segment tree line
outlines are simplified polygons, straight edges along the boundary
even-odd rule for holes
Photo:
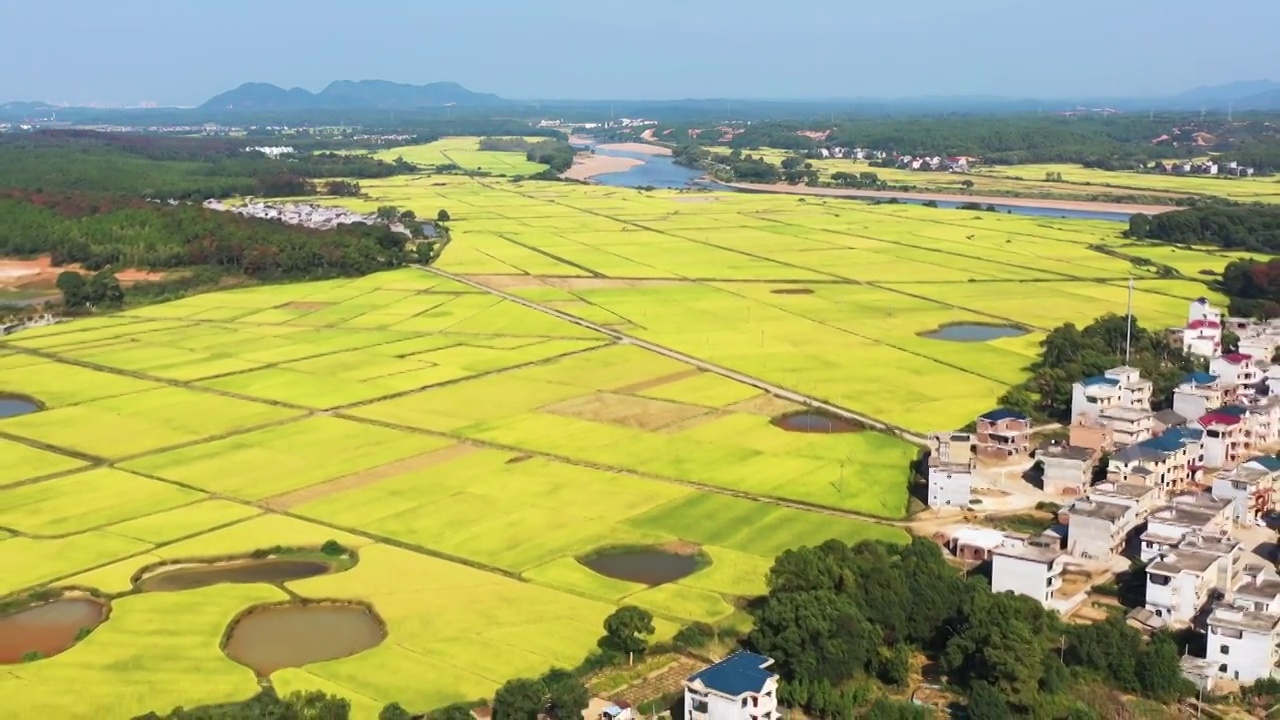
[[[274,158],[257,151],[244,151],[245,139],[186,138],[80,131],[0,135],[0,187],[121,193],[132,196],[199,200],[244,195],[271,197],[313,194],[325,187],[315,181],[327,178],[378,178],[417,171],[417,167],[400,159],[388,163],[365,155],[350,155],[327,151],[307,152]],[[339,186],[350,194],[351,185]]]
[[[674,160],[677,164],[706,170],[716,179],[726,182],[775,183],[783,178],[783,172],[776,166],[759,157],[755,157],[749,153],[744,154],[741,149],[735,148],[728,152],[714,152],[695,144],[688,144],[677,147],[673,154]],[[801,166],[800,173],[807,170]],[[790,172],[797,172],[794,167]],[[812,175],[816,178],[816,172]]]
[[[1255,204],[1239,205],[1212,203],[1150,216],[1139,214],[1131,216],[1126,236],[1141,240],[1148,240],[1187,245],[1211,245],[1232,249],[1271,252],[1280,252],[1280,205]]]

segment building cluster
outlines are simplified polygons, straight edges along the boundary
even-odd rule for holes
[[[293,154],[297,151],[291,146],[251,146],[243,148],[245,152],[257,152],[271,158],[278,158],[287,155]]]
[[[781,717],[777,697],[779,675],[768,668],[775,662],[769,657],[745,651],[739,651],[691,676],[684,681],[684,707],[686,720],[776,720]]]
[[[1251,563],[1237,535],[1245,528],[1260,526],[1274,509],[1280,480],[1280,457],[1270,453],[1280,444],[1280,373],[1268,363],[1280,343],[1280,324],[1227,320],[1204,299],[1192,302],[1187,327],[1180,329],[1186,349],[1208,359],[1208,372],[1190,372],[1174,390],[1171,410],[1152,411],[1152,383],[1133,367],[1117,367],[1073,384],[1068,438],[1032,444],[1030,420],[1017,412],[997,409],[978,418],[975,432],[936,433],[930,436],[928,503],[935,508],[970,506],[974,474],[985,462],[1038,468],[1043,492],[1066,500],[1052,529],[1037,538],[970,527],[944,540],[957,556],[968,561],[990,561],[993,590],[1029,595],[1047,607],[1068,613],[1085,597],[1069,580],[1075,570],[1119,568],[1136,559],[1146,564],[1146,603],[1129,614],[1131,624],[1146,629],[1194,627],[1209,638],[1206,657],[1188,657],[1183,665],[1187,675],[1206,687],[1222,681],[1246,683],[1271,675],[1280,655],[1280,579],[1271,563]],[[1242,351],[1222,354],[1223,325],[1239,333]]]
[[[1172,161],[1167,163],[1162,161],[1156,162],[1152,167],[1152,172],[1166,174],[1241,177],[1252,177],[1256,170],[1252,167],[1240,165],[1237,161],[1217,162],[1210,160],[1203,161]]]
[[[241,205],[228,205],[214,198],[203,202],[205,208],[217,211],[225,211],[244,216],[319,229],[332,229],[343,225],[361,223],[373,225],[383,223],[375,214],[362,214],[338,207],[331,207],[306,203],[287,203],[277,204],[251,201]],[[390,229],[409,236],[410,232],[402,223],[389,223]]]

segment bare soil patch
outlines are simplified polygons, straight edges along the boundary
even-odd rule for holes
[[[0,289],[26,290],[31,291],[55,288],[57,276],[68,270],[91,276],[92,272],[77,265],[54,266],[47,255],[38,258],[27,260],[0,260]],[[145,281],[154,281],[172,277],[174,273],[154,272],[132,269],[114,270],[117,280],[124,285]]]
[[[728,417],[727,413],[717,410],[711,410],[704,414],[665,426],[659,432],[668,435],[675,435],[693,429],[724,417]]]
[[[465,275],[464,277],[492,288],[500,290],[515,290],[542,287],[547,285],[546,281],[542,278],[524,275]]]
[[[677,540],[662,545],[659,549],[669,553],[684,556],[698,556],[701,552],[701,546],[695,543],[681,540]]]
[[[621,394],[634,394],[699,375],[702,371],[694,367],[687,370],[642,381],[616,388],[612,391]]]
[[[389,463],[374,468],[265,499],[259,502],[262,507],[276,511],[287,511],[295,507],[336,493],[368,486],[389,478],[424,469],[468,455],[477,449],[473,446],[461,443],[442,449]]]
[[[779,288],[769,291],[773,294],[786,295],[807,295],[814,294],[814,290],[807,288]]]
[[[309,312],[321,310],[332,306],[334,303],[324,302],[309,302],[299,301],[289,303],[283,306],[285,309]]]
[[[732,411],[770,417],[803,409],[802,406],[766,393],[734,404],[725,409]]]
[[[650,431],[659,430],[669,425],[707,413],[707,409],[666,401],[600,392],[575,398],[543,407],[543,411],[567,417]]]
[[[560,177],[575,180],[586,180],[599,175],[626,171],[636,166],[643,165],[644,161],[632,158],[615,157],[585,153],[580,153],[574,157],[573,165],[566,171]]]
[[[711,203],[720,201],[718,197],[710,195],[685,195],[671,199],[674,201],[684,203]]]

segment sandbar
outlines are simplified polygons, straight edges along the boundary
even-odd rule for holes
[[[645,163],[641,160],[632,158],[613,157],[588,153],[579,153],[575,158],[573,164],[561,177],[576,180],[586,180],[599,175],[625,171]]]

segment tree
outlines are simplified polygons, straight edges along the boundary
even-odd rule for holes
[[[448,211],[444,209],[438,211],[436,218],[437,222],[446,222],[450,221],[451,217]]]
[[[704,647],[715,638],[715,628],[706,622],[695,622],[681,628],[673,638],[673,643],[678,650],[690,650]]]
[[[611,649],[627,654],[629,664],[633,663],[635,654],[644,652],[648,646],[647,637],[653,635],[655,631],[652,614],[641,608],[630,606],[622,606],[604,620],[603,626],[606,634],[599,642],[602,649]]]
[[[582,717],[582,712],[588,707],[590,700],[590,693],[581,680],[568,671],[556,668],[543,675],[542,682],[548,693],[548,714],[557,720],[576,720]]]
[[[1158,633],[1150,641],[1139,657],[1136,668],[1137,683],[1144,695],[1160,701],[1167,702],[1191,695],[1196,691],[1191,682],[1184,677],[1180,670],[1180,655],[1176,641],[1167,633]]]
[[[961,182],[962,187],[967,190],[974,188],[974,183],[971,179],[966,179]]]
[[[380,220],[386,222],[392,222],[396,220],[400,217],[400,210],[395,206],[385,205],[387,206],[379,206],[375,212],[375,216]]]
[[[995,687],[985,682],[980,681],[974,683],[970,690],[968,701],[968,717],[972,720],[1008,720],[1013,717],[1006,700]]]
[[[79,272],[71,271],[64,271],[57,276],[56,285],[63,296],[63,303],[66,307],[71,308],[83,306],[87,301],[87,292],[85,280]]]
[[[754,649],[775,659],[779,673],[786,679],[823,680],[835,684],[866,671],[883,634],[868,621],[849,596],[831,591],[817,591],[770,593],[764,604],[755,612],[755,626],[747,641]]]
[[[941,659],[944,669],[960,684],[989,683],[1003,696],[1015,700],[1027,697],[1036,690],[1044,670],[1043,660],[1049,648],[1048,636],[1049,620],[1045,609],[1028,597],[1004,593],[977,592],[970,596],[961,612],[962,626],[958,634],[947,643]]]
[[[1230,330],[1224,330],[1222,334],[1222,352],[1226,354],[1235,353],[1239,351],[1239,345],[1240,339],[1238,335]]]
[[[455,703],[435,710],[427,714],[427,720],[473,720],[471,703]]]
[[[383,707],[379,713],[378,720],[412,720],[413,715],[399,704],[393,702]]]
[[[330,539],[325,541],[321,548],[322,555],[323,554],[330,557],[339,557],[346,554],[348,550],[336,540]]]
[[[493,709],[493,720],[537,720],[538,716],[545,708],[546,689],[540,681],[524,678],[516,678],[508,681],[498,689],[494,696]]]
[[[123,303],[124,293],[116,277],[107,268],[94,274],[87,285],[86,292],[88,301],[96,306],[109,307],[117,307]]]

